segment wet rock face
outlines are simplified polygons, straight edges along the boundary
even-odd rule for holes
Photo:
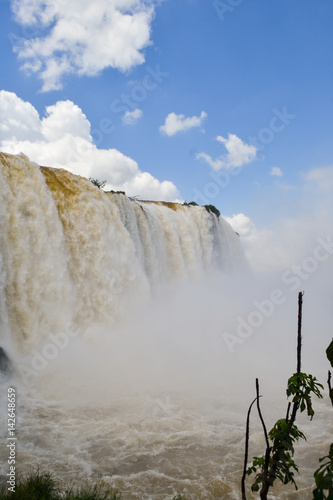
[[[12,368],[12,364],[5,351],[1,346],[0,348],[0,373],[7,374],[11,372]]]

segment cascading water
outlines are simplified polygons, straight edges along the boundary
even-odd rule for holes
[[[202,207],[132,201],[120,193],[104,193],[87,180],[65,171],[37,166],[22,155],[13,157],[1,153],[0,188],[0,222],[1,304],[2,332],[6,332],[5,343],[14,340],[16,348],[27,350],[39,341],[62,330],[69,321],[86,324],[95,321],[109,324],[127,311],[132,301],[149,292],[150,287],[172,278],[194,277],[218,264],[228,269],[241,265],[244,261],[238,238],[227,223]]]
[[[235,272],[247,268],[238,236],[224,220],[201,207],[169,203],[131,200],[121,193],[103,192],[87,180],[64,170],[40,167],[23,155],[13,156],[0,153],[0,343],[13,363],[13,373],[6,378],[0,375],[1,429],[1,475],[4,479],[8,471],[6,395],[8,386],[15,386],[17,394],[17,472],[26,473],[38,467],[54,474],[55,478],[70,485],[102,479],[121,490],[124,500],[168,500],[180,492],[188,500],[236,500],[240,498],[239,485],[243,463],[244,420],[255,376],[269,369],[269,381],[273,384],[273,362],[267,354],[259,357],[258,353],[265,344],[277,354],[272,346],[288,328],[295,311],[283,306],[264,322],[265,338],[258,327],[249,342],[245,333],[231,354],[223,339],[223,332],[233,332],[240,313],[235,304],[247,307],[246,288],[254,288],[255,276]],[[291,490],[277,487],[272,498],[284,499],[309,497],[311,478],[318,457],[312,458],[311,451],[302,451],[304,481],[300,483],[299,496],[289,496]],[[262,451],[260,426],[253,423],[251,443],[257,453]],[[324,443],[330,441],[323,424],[312,431],[312,438]],[[266,386],[266,400],[273,410],[279,402]],[[289,375],[288,357],[285,352],[283,369]],[[326,408],[319,408],[319,417],[324,423]],[[279,328],[273,326],[279,317]]]

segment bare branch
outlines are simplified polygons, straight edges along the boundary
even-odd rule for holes
[[[302,337],[301,331],[302,329],[302,312],[303,296],[304,292],[299,292],[298,297],[298,325],[297,348],[297,374],[301,373],[301,357]],[[294,423],[296,419],[296,415],[299,407],[299,403],[294,401],[292,409],[291,417],[288,423],[290,429]]]
[[[247,500],[246,496],[245,487],[245,482],[247,466],[248,456],[249,431],[250,415],[253,404],[256,402],[257,398],[255,398],[252,402],[250,406],[247,414],[246,427],[245,449],[244,458],[244,462],[243,473],[241,482],[242,496],[242,500]]]
[[[287,412],[286,417],[286,421],[287,423],[289,419],[289,415],[291,406],[291,402],[288,402]]]
[[[297,348],[297,373],[301,373],[301,356],[302,338],[301,334],[302,324],[302,310],[303,298],[304,292],[299,292],[298,297],[298,327]]]
[[[261,421],[263,428],[264,433],[266,442],[266,447],[269,448],[269,444],[268,435],[266,427],[261,411],[259,401],[260,396],[259,393],[259,382],[257,377],[256,379],[256,392],[257,396],[256,401],[257,399],[257,406],[259,417]]]
[[[263,428],[266,443],[265,460],[264,468],[263,472],[264,476],[264,481],[268,483],[268,477],[269,461],[271,453],[271,447],[269,442],[267,430],[261,411],[259,401],[260,396],[259,393],[259,382],[257,377],[256,379],[256,384],[257,402],[257,406],[259,417],[261,421]]]

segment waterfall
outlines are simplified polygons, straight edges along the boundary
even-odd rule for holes
[[[238,499],[239,471],[243,468],[244,424],[256,377],[263,381],[266,414],[274,422],[285,391],[285,382],[294,364],[292,331],[295,318],[295,298],[278,274],[264,279],[248,272],[239,238],[226,221],[205,207],[176,203],[130,199],[124,193],[104,192],[88,180],[61,169],[38,166],[23,155],[0,154],[0,428],[8,429],[8,387],[15,387],[18,441],[17,470],[22,476],[38,468],[51,472],[65,484],[75,487],[100,480],[120,490],[125,498],[173,499],[178,492],[188,499]],[[310,343],[304,364],[317,353],[319,372],[323,381],[327,370],[322,366],[322,355],[330,337],[329,320],[321,293],[312,293],[312,324],[306,319],[305,347]],[[318,443],[328,449],[331,441],[329,414],[324,403],[315,413],[320,422],[313,431],[311,423],[303,429],[309,437],[310,453],[322,456]],[[300,490],[302,498],[311,496],[314,469],[307,443],[300,445]],[[0,465],[0,479],[7,482],[8,462],[4,459]],[[226,342],[226,334],[237,342],[233,351]],[[310,335],[318,330],[318,316],[325,334]],[[260,421],[253,421],[254,437],[260,427]],[[5,431],[2,448],[8,449]],[[326,280],[331,268],[327,267],[323,269]]]
[[[230,270],[243,265],[244,259],[238,238],[227,222],[201,207],[172,203],[131,200],[123,193],[103,192],[86,179],[72,174],[65,170],[37,166],[22,154],[15,156],[0,153],[0,319],[1,343],[29,352],[36,343],[64,329],[68,323],[87,324],[94,322],[110,325],[120,317],[140,298],[148,296],[155,287],[164,282],[186,278],[193,279],[205,272],[221,269]]]

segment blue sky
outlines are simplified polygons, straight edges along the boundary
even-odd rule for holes
[[[21,151],[40,164],[67,168],[75,173],[107,180],[109,187],[151,199],[176,199],[214,204],[235,223],[235,227],[246,236],[253,226],[263,230],[271,227],[281,219],[309,213],[325,200],[330,203],[333,186],[333,98],[333,32],[332,27],[333,5],[331,0],[269,0],[170,0],[158,1],[128,0],[43,0],[2,1],[0,2],[1,46],[0,146],[2,151],[17,153]]]

